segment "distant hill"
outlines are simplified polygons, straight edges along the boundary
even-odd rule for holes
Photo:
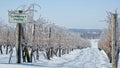
[[[80,35],[82,38],[89,39],[99,39],[102,32],[102,29],[69,29],[70,31],[80,33]]]
[[[102,29],[69,29],[70,31],[77,32],[102,32]]]

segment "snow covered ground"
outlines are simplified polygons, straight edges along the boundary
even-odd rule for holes
[[[92,47],[79,50],[75,50],[73,51],[69,54],[64,55],[61,57],[54,57],[54,58],[50,60],[46,60],[42,55],[41,58],[39,61],[31,63],[28,63],[16,64],[15,61],[16,60],[15,55],[13,55],[11,64],[8,63],[9,59],[9,56],[4,55],[0,55],[0,68],[111,68],[111,64],[109,62],[107,57],[104,52],[105,51],[99,51],[97,48],[97,40],[91,40],[92,46]]]

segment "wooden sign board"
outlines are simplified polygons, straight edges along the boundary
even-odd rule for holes
[[[11,14],[13,13],[9,13],[9,22],[12,23],[28,23],[28,15],[27,14],[15,13]]]

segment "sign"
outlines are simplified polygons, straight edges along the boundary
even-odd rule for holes
[[[27,23],[28,21],[28,15],[27,14],[17,13],[9,13],[9,22],[12,23]]]

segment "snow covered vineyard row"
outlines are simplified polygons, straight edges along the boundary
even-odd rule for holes
[[[110,64],[108,59],[104,51],[100,51],[98,50],[97,41],[95,40],[91,40],[92,46],[93,47],[89,47],[84,49],[78,49],[73,51],[68,54],[63,55],[62,57],[57,57],[55,56],[50,60],[45,59],[43,55],[40,55],[39,59],[40,57],[40,60],[39,61],[35,61],[32,63],[28,63],[16,64],[16,59],[15,61],[16,56],[15,55],[15,51],[13,56],[12,59],[11,64],[8,64],[9,55],[0,55],[0,67],[3,68],[111,68],[111,64]],[[120,64],[119,67],[117,68],[120,68]]]
[[[1,48],[2,46],[6,47],[6,54],[8,54],[8,49],[12,47],[16,47],[16,49],[21,50],[18,53],[19,55],[21,51],[22,53],[23,62],[32,62],[31,60],[31,56],[33,51],[37,53],[39,52],[40,51],[45,51],[46,53],[46,57],[49,61],[50,59],[53,55],[53,54],[59,56],[59,57],[63,54],[64,54],[68,53],[74,49],[80,48],[78,49],[80,49],[84,48],[89,47],[91,46],[89,41],[82,38],[80,36],[78,33],[72,32],[69,30],[58,26],[54,24],[49,23],[43,19],[39,19],[35,20],[35,24],[33,21],[33,23],[21,24],[21,28],[20,31],[22,32],[19,32],[18,24],[15,28],[9,26],[3,25],[5,24],[0,24],[1,25],[0,28],[1,28],[0,31],[0,53],[2,53],[2,48]],[[21,37],[21,41],[17,41],[19,37]],[[38,59],[38,57],[36,53],[36,59]],[[27,57],[27,61],[26,61],[25,57]],[[19,36],[20,34],[18,33],[21,33],[21,36]],[[20,43],[21,45],[17,44]],[[14,12],[13,10],[12,12]],[[2,21],[1,23],[3,23]],[[28,58],[29,56],[29,60]],[[18,47],[19,46],[21,47]]]
[[[77,49],[81,49],[89,47],[91,47],[91,44],[89,40],[86,40],[80,37],[81,36],[77,33],[72,32],[67,29],[63,28],[60,27],[54,24],[49,23],[44,20],[38,19],[37,19],[33,25],[33,23],[21,24],[21,30],[18,26],[18,23],[16,27],[17,28],[15,28],[8,26],[3,25],[5,24],[0,24],[2,25],[0,31],[0,60],[1,66],[7,64],[7,66],[16,65],[18,65],[15,63],[21,63],[20,66],[20,68],[21,68],[22,65],[34,66],[43,67],[45,66],[45,67],[54,66],[51,61],[56,57],[54,56],[61,57],[62,55],[64,56],[66,55],[67,57],[70,56],[66,54],[68,54],[72,51]],[[60,63],[55,65],[56,67],[60,67],[57,65],[62,64],[69,61],[65,60],[67,61],[64,60]],[[45,65],[49,65],[47,66]],[[19,34],[20,33],[22,34]],[[64,61],[66,62],[63,62]],[[11,64],[8,64],[9,63]]]

